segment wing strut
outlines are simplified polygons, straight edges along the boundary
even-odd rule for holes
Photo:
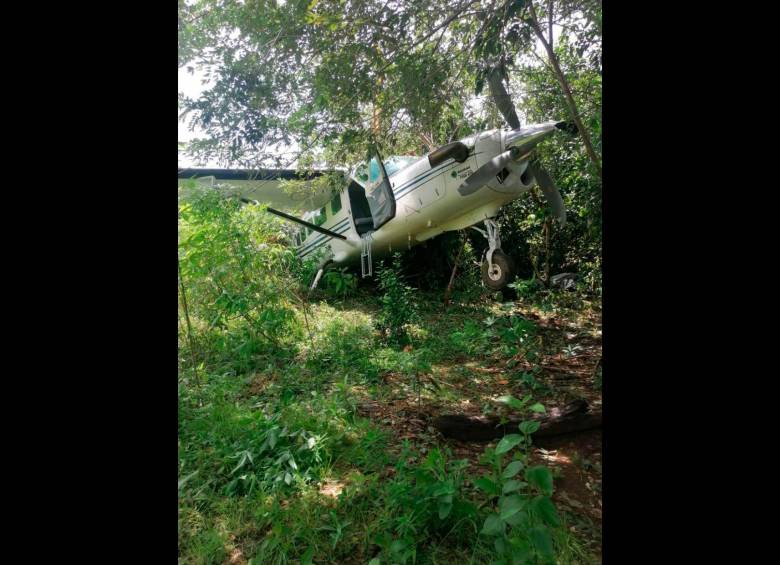
[[[286,219],[300,224],[320,233],[343,240],[348,239],[343,235],[332,231],[295,217],[269,207],[265,209],[271,213]]]

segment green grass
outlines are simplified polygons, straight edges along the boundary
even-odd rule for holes
[[[411,351],[384,344],[373,324],[380,305],[364,294],[353,299],[312,303],[308,330],[288,350],[272,351],[259,346],[246,346],[241,363],[236,361],[235,343],[249,338],[236,324],[240,337],[200,334],[199,387],[182,353],[179,394],[179,563],[302,563],[368,563],[377,558],[382,563],[491,563],[497,558],[492,540],[479,534],[492,503],[471,484],[481,475],[467,462],[459,462],[443,447],[422,453],[424,447],[398,441],[391,431],[358,415],[357,405],[366,398],[385,399],[400,393],[413,396],[418,392],[425,403],[457,403],[467,396],[478,400],[480,371],[523,350],[522,339],[536,330],[505,305],[487,301],[454,305],[445,313],[434,299],[420,300],[420,319],[409,328]],[[585,563],[592,559],[579,541],[565,528],[556,530],[553,539],[559,563]],[[453,495],[452,509],[442,519],[441,498]],[[395,375],[392,386],[385,381]]]
[[[237,563],[501,563],[502,555],[520,563],[589,563],[591,548],[568,530],[568,517],[552,508],[549,472],[531,464],[527,437],[507,436],[486,463],[477,456],[456,456],[440,437],[423,427],[407,428],[408,421],[439,409],[468,405],[484,412],[506,412],[495,399],[515,395],[514,410],[531,405],[549,392],[536,373],[540,357],[560,352],[566,343],[540,321],[552,316],[574,320],[591,312],[583,298],[538,290],[515,302],[499,303],[470,283],[456,293],[445,311],[440,292],[423,293],[408,286],[396,265],[380,269],[376,289],[357,288],[345,273],[329,277],[322,290],[310,295],[302,282],[312,275],[312,265],[300,265],[280,241],[276,221],[257,211],[208,198],[180,209],[180,287],[188,290],[188,311],[180,309],[179,346],[178,443],[179,479],[178,549],[180,564]],[[364,407],[372,402],[380,411],[369,419]],[[512,479],[501,475],[512,458]],[[488,475],[496,486],[485,490]]]

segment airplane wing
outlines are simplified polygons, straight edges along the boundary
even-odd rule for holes
[[[178,187],[187,186],[189,180],[196,180],[196,186],[216,189],[226,195],[248,201],[255,201],[286,210],[315,210],[327,203],[334,195],[329,187],[315,187],[312,182],[305,182],[293,189],[289,186],[285,186],[285,181],[311,181],[325,174],[340,171],[318,170],[304,173],[288,169],[260,169],[256,170],[238,169],[187,168],[178,170]]]

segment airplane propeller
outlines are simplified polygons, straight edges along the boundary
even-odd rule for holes
[[[521,125],[511,99],[503,83],[503,74],[497,66],[488,74],[488,84],[495,103],[506,122],[514,130],[519,130]],[[562,198],[558,189],[551,177],[538,160],[534,159],[529,165],[529,169],[534,176],[547,201],[562,227],[566,221],[566,213]],[[506,163],[512,158],[510,150],[498,156],[479,169],[465,181],[469,187],[473,187],[471,180],[479,174],[479,178],[474,181],[481,181],[478,186],[465,193],[461,191],[461,194],[469,194],[488,181],[503,168]],[[502,162],[501,166],[493,166],[494,160]]]
[[[491,160],[480,167],[466,179],[458,189],[458,192],[463,196],[470,195],[492,180],[510,161],[517,157],[519,150],[513,147],[509,150],[496,156]]]
[[[521,124],[511,99],[503,84],[503,78],[499,68],[495,68],[488,74],[488,83],[490,91],[500,112],[511,129],[519,129]]]
[[[529,163],[528,167],[535,178],[554,214],[558,220],[560,225],[564,226],[566,222],[566,210],[562,198],[558,189],[553,180],[546,170],[541,165],[536,158]]]

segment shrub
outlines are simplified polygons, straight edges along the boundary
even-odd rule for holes
[[[353,274],[349,272],[347,267],[337,270],[331,270],[323,275],[323,282],[326,290],[333,295],[345,298],[347,294],[353,292],[357,287],[357,277]]]
[[[179,205],[179,259],[182,283],[185,289],[193,331],[198,334],[199,354],[222,353],[236,364],[236,369],[242,371],[250,368],[252,359],[260,352],[279,352],[293,346],[293,339],[301,332],[295,306],[296,281],[290,273],[297,261],[293,251],[286,246],[277,221],[258,206],[242,206],[213,192],[205,192]]]
[[[539,429],[539,421],[528,420],[519,424],[519,434],[508,434],[502,438],[494,449],[487,449],[482,461],[492,466],[492,475],[475,480],[475,485],[486,493],[497,506],[485,519],[481,534],[493,539],[495,549],[501,559],[498,563],[553,563],[555,558],[552,533],[562,524],[551,498],[553,490],[553,479],[551,471],[545,466],[529,466],[531,435]],[[511,407],[518,410],[544,411],[544,407],[538,403],[528,407],[530,395],[521,400],[508,396],[502,399]],[[504,456],[515,450],[510,462],[504,463]],[[521,473],[524,480],[518,480]]]
[[[380,299],[381,305],[381,310],[377,318],[377,324],[385,339],[394,344],[399,345],[408,341],[408,326],[417,319],[417,309],[413,299],[413,289],[404,280],[401,273],[401,263],[400,254],[396,253],[393,257],[391,265],[383,265],[378,271],[377,276],[380,290],[382,294]]]

